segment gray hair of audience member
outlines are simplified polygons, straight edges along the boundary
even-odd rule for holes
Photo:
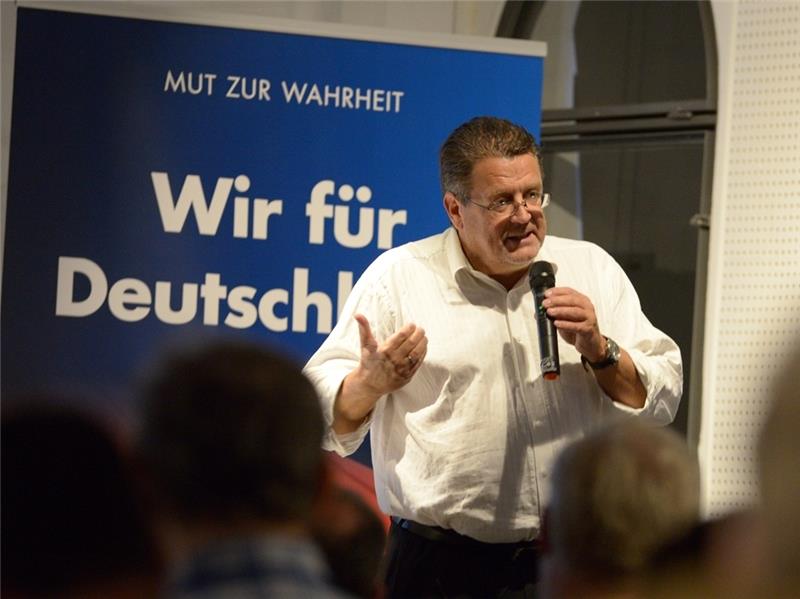
[[[526,154],[532,154],[537,160],[541,169],[541,153],[534,137],[523,127],[504,119],[488,116],[482,116],[474,118],[455,129],[444,142],[440,150],[440,177],[442,193],[450,192],[464,204],[468,201],[471,191],[471,177],[474,166],[481,159],[494,157],[511,158]]]
[[[183,521],[220,520],[245,517],[279,522],[306,520],[320,483],[323,422],[316,391],[294,362],[262,347],[243,343],[218,343],[171,354],[164,359],[144,384],[139,449],[167,508]]]
[[[552,481],[553,487],[547,522],[550,550],[568,571],[606,579],[633,574],[645,566],[648,560],[659,547],[689,530],[699,519],[699,469],[697,461],[683,439],[671,429],[654,427],[637,419],[627,419],[599,430],[567,447],[556,460]]]
[[[800,385],[797,380],[800,369],[800,348],[799,346],[785,363],[772,389],[773,402],[760,435],[758,449],[762,517],[764,522],[767,564],[779,584],[800,585]]]

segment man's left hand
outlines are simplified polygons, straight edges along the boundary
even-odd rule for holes
[[[555,287],[545,292],[545,299],[541,302],[562,338],[571,345],[590,362],[599,362],[605,357],[607,349],[607,341],[600,331],[594,307],[590,299],[584,295],[568,287]],[[612,400],[637,409],[645,405],[646,391],[629,354],[621,347],[619,361],[615,367],[592,371],[599,385]]]
[[[594,307],[590,299],[577,291],[568,287],[555,287],[545,292],[545,298],[542,304],[547,309],[547,314],[553,321],[556,328],[563,339],[575,347],[577,351],[591,362],[596,362],[602,360],[606,352],[606,341],[600,331]]]

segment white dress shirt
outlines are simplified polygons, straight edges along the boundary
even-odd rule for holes
[[[486,542],[513,542],[537,537],[541,512],[547,499],[549,474],[554,457],[563,446],[616,413],[638,414],[664,424],[674,419],[682,389],[681,357],[677,344],[646,320],[632,285],[618,264],[603,250],[594,244],[548,236],[536,258],[557,264],[556,286],[568,286],[591,298],[602,333],[612,338],[629,353],[648,394],[643,409],[633,409],[611,400],[581,364],[578,351],[558,337],[561,373],[558,381],[545,381],[541,375],[534,303],[527,276],[509,291],[491,278],[473,269],[464,255],[456,231],[451,228],[440,234],[389,250],[373,261],[356,284],[333,331],[304,368],[319,391],[328,428],[323,446],[344,456],[356,450],[370,429],[376,492],[381,508],[389,515],[447,528]],[[357,366],[361,352],[356,313],[364,313],[379,344],[408,322],[423,327],[428,338],[427,356],[416,374],[406,386],[381,398],[362,426],[352,434],[336,435],[331,428],[333,402],[344,377]]]

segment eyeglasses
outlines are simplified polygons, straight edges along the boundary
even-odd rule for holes
[[[528,209],[536,207],[543,209],[549,205],[550,201],[550,194],[533,191],[526,195],[521,203],[514,199],[507,197],[502,198],[494,201],[488,205],[484,205],[467,198],[467,201],[488,211],[500,216],[509,217],[514,216],[523,205]]]

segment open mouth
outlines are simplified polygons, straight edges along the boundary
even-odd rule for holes
[[[535,236],[535,231],[531,229],[531,231],[514,234],[507,234],[503,241],[505,248],[511,251],[523,245],[527,245]]]

